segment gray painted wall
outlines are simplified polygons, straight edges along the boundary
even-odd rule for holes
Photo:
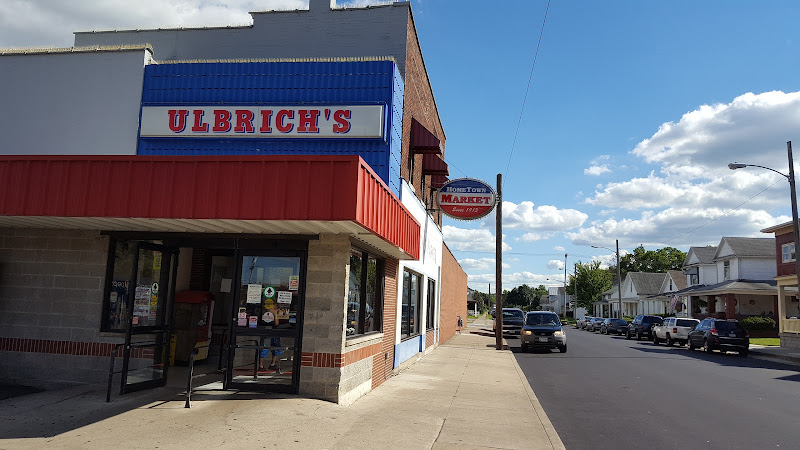
[[[43,155],[68,154],[136,154],[139,115],[144,67],[149,54],[148,50],[106,51],[77,53],[31,54],[0,55],[0,97],[6,107],[0,108],[0,154],[39,154]]]
[[[145,30],[126,30],[102,32],[76,32],[74,44],[78,46],[135,44],[147,43],[153,46],[155,60],[274,58],[337,57],[392,56],[396,59],[401,74],[405,79],[405,61],[407,28],[410,6],[407,2],[378,7],[349,9],[330,9],[329,0],[310,0],[310,10],[252,13],[253,25],[249,27],[195,29]]]

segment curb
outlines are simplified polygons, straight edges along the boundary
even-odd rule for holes
[[[558,434],[542,407],[527,379],[512,352],[511,357],[516,371],[521,381],[525,388],[526,392],[537,415],[551,444],[553,449],[566,449]],[[504,349],[508,348],[504,338]],[[511,350],[503,350],[507,351],[511,354]]]
[[[775,354],[769,352],[765,352],[750,348],[749,355],[757,359],[761,359],[775,362],[788,363],[794,365],[800,365],[800,358],[785,355]]]

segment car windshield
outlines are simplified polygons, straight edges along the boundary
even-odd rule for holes
[[[529,314],[526,319],[526,325],[560,325],[560,321],[555,314]]]
[[[716,321],[715,328],[719,331],[733,331],[738,329],[742,329],[742,326],[738,322]]]
[[[627,325],[627,323],[625,320],[621,319],[614,319],[613,322],[614,325]]]
[[[518,318],[523,318],[523,312],[520,310],[504,310],[503,312],[503,316],[507,318],[509,317]]]
[[[697,321],[684,319],[677,319],[676,324],[676,326],[689,327],[694,327],[697,323]]]

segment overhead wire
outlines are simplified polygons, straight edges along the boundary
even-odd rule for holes
[[[550,6],[550,0],[548,0],[547,6],[540,31],[540,33],[533,61],[522,104],[510,152],[506,169],[504,176],[507,176],[510,165],[521,125],[525,107],[530,88],[531,83],[542,40],[544,30]]]

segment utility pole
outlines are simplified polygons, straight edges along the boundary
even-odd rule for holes
[[[622,284],[620,264],[619,257],[619,242],[617,238],[616,243],[616,259],[618,282],[618,303],[619,311],[618,311],[620,320],[623,316],[622,311],[622,293],[621,295]]]
[[[565,257],[564,278],[564,318],[566,318],[567,312],[567,294],[566,290],[567,284],[567,259],[568,255],[569,254],[565,253]]]
[[[497,174],[497,196],[496,219],[496,315],[495,313],[496,347],[497,350],[503,350],[503,327],[502,320],[503,316],[502,307],[502,199],[502,174]]]

